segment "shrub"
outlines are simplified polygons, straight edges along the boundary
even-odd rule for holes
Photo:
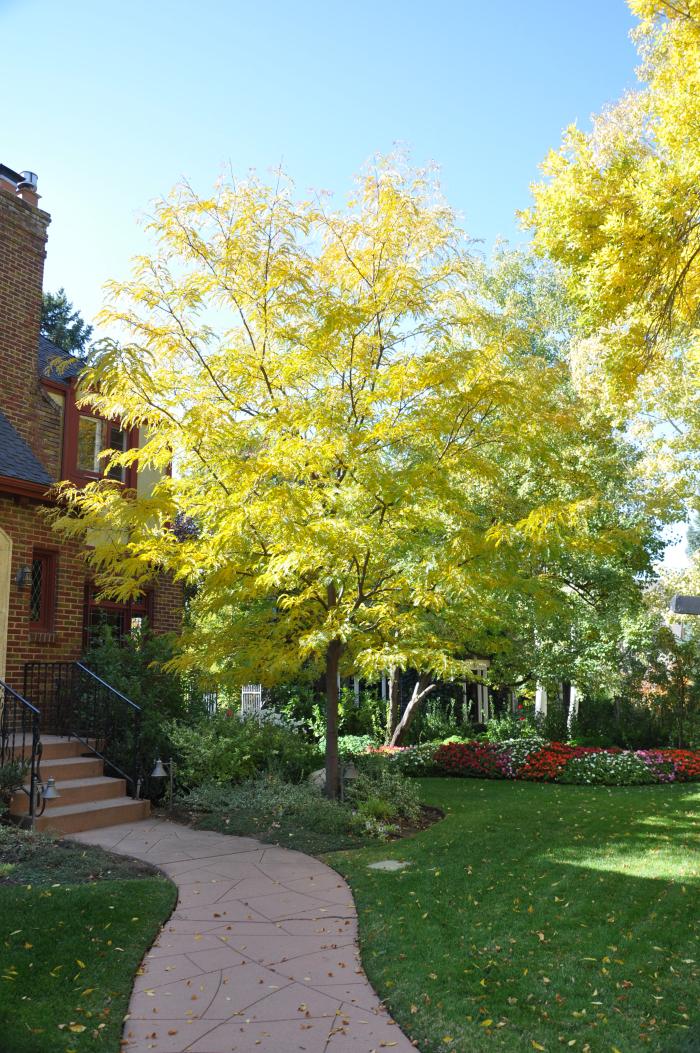
[[[157,756],[168,757],[173,752],[167,729],[172,721],[196,720],[203,715],[203,707],[187,679],[179,674],[166,671],[165,666],[174,656],[174,637],[166,634],[154,635],[145,624],[142,628],[131,632],[120,641],[116,639],[110,627],[105,626],[99,630],[84,658],[85,665],[141,708],[139,766],[144,774],[149,773]],[[129,751],[123,758],[110,751],[110,759],[128,771],[133,761],[128,741],[122,747]]]
[[[30,767],[29,762],[19,759],[9,761],[0,767],[0,815],[8,807],[13,794],[24,784]]]
[[[589,696],[581,706],[571,728],[572,736],[578,744],[590,746],[617,746],[629,749],[652,748],[660,742],[669,742],[670,728],[653,709],[633,697],[612,699]]]
[[[534,718],[530,718],[524,715],[505,714],[489,721],[483,736],[484,740],[496,743],[509,742],[523,738],[530,739],[537,734]]]
[[[340,757],[355,757],[366,753],[378,745],[376,738],[370,735],[343,735],[338,737],[338,752]],[[318,749],[321,754],[325,754],[325,736],[318,741]]]
[[[316,739],[324,737],[326,724],[325,704],[319,700],[319,692],[312,683],[304,682],[295,684],[282,685],[271,688],[266,692],[270,707],[278,710],[288,717],[300,721],[306,734]],[[361,690],[358,702],[353,689],[343,685],[340,692],[338,711],[338,729],[341,736],[368,736],[374,740],[381,738],[385,706],[375,689]]]
[[[322,757],[317,748],[306,741],[296,729],[288,726],[279,714],[274,720],[251,717],[243,718],[229,709],[192,724],[173,722],[167,730],[176,752],[178,779],[186,788],[212,782],[224,785],[243,781],[262,772],[275,771],[290,782],[302,780],[321,763]]]
[[[408,734],[410,743],[421,744],[438,741],[442,741],[459,727],[468,730],[465,724],[459,720],[458,714],[462,708],[454,696],[454,692],[449,690],[446,685],[439,685],[437,691],[430,695],[424,703],[413,721]]]
[[[386,822],[394,817],[392,803],[377,797],[368,797],[366,800],[360,801],[357,807],[358,815],[363,818],[373,820],[379,822]]]
[[[434,757],[437,749],[442,743],[437,741],[413,746],[401,747],[392,747],[382,746],[371,751],[373,756],[384,759],[388,768],[396,770],[407,776],[419,777],[434,773],[436,769]]]
[[[179,803],[196,811],[208,813],[234,815],[238,813],[252,814],[261,826],[284,820],[324,833],[351,833],[359,825],[349,806],[325,798],[318,789],[307,783],[293,784],[286,782],[277,774],[272,773],[248,780],[236,786],[226,786],[213,782],[205,783],[179,796]]]
[[[356,779],[349,783],[346,794],[347,801],[359,810],[369,801],[380,801],[387,806],[386,815],[373,817],[388,819],[403,819],[410,822],[416,821],[421,815],[420,800],[416,784],[406,778],[399,772],[383,766],[361,770]]]
[[[187,808],[216,816],[235,827],[238,820],[252,820],[256,828],[262,831],[277,826],[298,831],[311,831],[316,834],[359,835],[382,838],[395,830],[390,821],[401,819],[414,821],[420,816],[420,807],[415,786],[397,773],[385,771],[373,774],[361,773],[348,788],[346,802],[332,801],[324,797],[317,788],[307,783],[299,784],[287,783],[274,773],[247,780],[236,786],[207,782],[179,796],[179,803]]]

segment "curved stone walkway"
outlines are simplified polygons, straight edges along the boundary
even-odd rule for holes
[[[127,1053],[379,1053],[387,1048],[397,1053],[415,1053],[415,1048],[387,1014],[362,971],[357,945],[357,918],[350,890],[340,875],[310,856],[246,838],[196,830],[165,820],[154,818],[74,835],[74,839],[153,863],[169,875],[179,888],[178,905],[141,965],[133,990],[121,1048]]]

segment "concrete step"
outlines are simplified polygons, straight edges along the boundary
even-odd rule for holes
[[[57,783],[71,780],[94,777],[103,775],[103,761],[95,756],[73,756],[46,760],[42,758],[41,765],[41,774],[44,782],[52,775]]]
[[[40,830],[49,830],[65,834],[78,832],[146,819],[150,813],[150,802],[125,797],[77,804],[54,808],[35,820],[35,829]]]
[[[87,747],[75,739],[41,736],[42,750],[42,761],[67,758],[81,755],[88,752]]]
[[[55,800],[46,802],[46,813],[55,809],[75,804],[85,803],[116,798],[122,798],[126,796],[126,780],[119,778],[113,778],[102,776],[95,776],[88,778],[62,780],[56,787],[61,796]],[[20,792],[14,795],[10,804],[10,813],[14,815],[26,815],[29,809],[29,798],[28,793]],[[29,790],[28,783],[25,790]]]
[[[47,735],[42,735],[41,738],[43,759],[48,760],[79,756],[87,751],[87,747],[82,743],[72,738]],[[25,756],[28,760],[31,755],[31,734],[25,737],[25,743],[16,743],[11,751],[16,759]]]

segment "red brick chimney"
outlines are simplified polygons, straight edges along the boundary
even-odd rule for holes
[[[42,446],[37,423],[37,401],[39,393],[38,368],[38,343],[40,330],[44,259],[50,216],[38,207],[37,180],[32,172],[17,173],[0,163],[0,375],[2,379],[2,396],[0,406],[4,415],[37,454]]]

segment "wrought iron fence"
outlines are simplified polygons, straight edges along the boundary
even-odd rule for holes
[[[141,708],[99,677],[81,662],[31,662],[24,666],[24,694],[42,713],[42,728],[44,732],[77,739],[91,752],[104,760],[107,769],[127,780],[132,796],[139,796],[139,782],[143,775],[139,754],[141,722]]]
[[[0,767],[14,763],[27,770],[17,773],[21,776],[29,778],[29,790],[23,783],[21,789],[29,794],[29,818],[32,823],[37,811],[37,790],[40,782],[39,767],[41,755],[40,724],[40,710],[0,679]]]

